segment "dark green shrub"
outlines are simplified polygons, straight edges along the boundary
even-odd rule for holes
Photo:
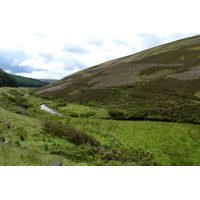
[[[65,149],[59,146],[52,146],[51,149],[51,153],[53,154],[57,154],[57,155],[66,157],[66,158],[74,161],[78,161],[91,162],[95,159],[96,159],[97,153],[97,147],[82,146],[71,149]]]
[[[148,114],[147,111],[143,108],[131,108],[125,111],[123,111],[119,109],[113,109],[108,111],[108,113],[110,116],[112,118],[116,120],[142,120],[146,119]]]
[[[56,146],[51,146],[50,152],[53,154],[57,154],[57,155],[66,157],[68,159],[75,161],[82,161],[92,163],[92,165],[103,166],[148,166],[157,165],[154,158],[153,154],[149,151],[145,151],[142,149],[128,148],[110,149],[99,147],[93,147],[85,145],[83,146],[79,146],[75,148],[66,149],[61,147],[62,146],[54,145]]]
[[[190,123],[196,124],[200,124],[200,113],[195,113],[187,116],[185,116],[184,121]]]
[[[79,117],[79,114],[78,114],[74,112],[70,112],[69,115],[70,117],[74,117],[75,118]]]
[[[94,85],[92,84],[87,84],[87,87],[92,87]]]
[[[111,109],[113,110],[109,110],[108,113],[112,119],[119,120],[124,120],[125,118],[124,112],[118,109]]]
[[[44,124],[44,130],[45,132],[57,137],[65,139],[77,145],[88,144],[94,146],[98,146],[101,144],[96,139],[89,135],[81,131],[79,131],[73,128],[68,125],[64,125],[56,123],[50,121],[46,121]]]
[[[109,91],[116,92],[121,92],[123,90],[120,88],[105,88]]]
[[[58,109],[59,107],[63,107],[67,106],[67,100],[65,99],[58,99],[55,103],[54,101],[55,105],[52,106],[53,108]]]
[[[102,155],[101,159],[105,162],[104,165],[109,165],[113,166],[118,165],[120,166],[125,165],[135,166],[133,165],[140,166],[147,166],[156,165],[153,154],[151,152],[142,150],[143,149],[127,148],[121,148],[119,149],[109,150],[105,150],[101,152]]]
[[[89,101],[85,103],[86,106],[97,107],[101,107],[102,103],[95,101]]]
[[[15,145],[18,146],[20,146],[21,145],[19,140],[17,140],[16,142],[15,140]]]
[[[83,113],[79,116],[88,118],[95,115],[97,114],[93,111],[89,111],[91,112]]]
[[[134,88],[136,86],[134,85],[128,85],[125,87],[130,88]]]
[[[57,103],[57,107],[63,107],[67,106],[67,102],[66,102],[62,101],[64,102],[59,102]]]
[[[35,92],[34,94],[35,96],[39,96],[41,98],[45,100],[51,100],[53,98],[51,96],[47,96],[46,94],[46,96],[42,95],[37,95]]]
[[[25,141],[25,137],[22,135],[20,135],[20,140]]]
[[[131,108],[127,110],[126,110],[125,114],[125,118],[128,120],[142,120],[146,119],[148,115],[147,111],[143,108]]]
[[[0,142],[5,142],[5,138],[3,134],[0,133]]]
[[[46,144],[44,145],[45,151],[49,151],[50,149],[50,148],[49,144]]]

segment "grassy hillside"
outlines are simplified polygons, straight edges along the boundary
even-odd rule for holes
[[[56,98],[66,98],[68,102],[86,105],[95,102],[105,108],[112,108],[112,116],[118,119],[133,119],[135,118],[153,120],[199,123],[200,123],[200,108],[199,106],[200,100],[200,35],[195,37],[187,38],[163,45],[132,55],[107,62],[81,71],[66,77],[45,88],[40,89],[37,93],[46,96],[50,96]],[[146,113],[142,117],[134,116],[135,112],[141,112]],[[131,117],[130,111],[133,113]]]
[[[62,99],[56,100],[50,103],[48,99],[44,99],[38,96],[34,95],[32,90],[23,88],[0,88],[0,165],[43,165],[47,166],[52,165],[101,165],[105,166],[116,165],[132,165],[136,166],[151,165],[175,165],[200,165],[200,154],[198,153],[200,144],[200,125],[159,122],[141,121],[118,121],[112,120],[107,109],[101,108],[96,104],[86,106],[69,103],[68,104]],[[39,109],[41,104],[45,104],[66,116],[60,116],[51,114]]]

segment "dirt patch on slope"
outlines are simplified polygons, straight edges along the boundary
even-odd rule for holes
[[[181,80],[191,80],[200,79],[200,66],[196,66],[198,67],[194,67],[187,71],[180,73],[175,73],[167,76],[167,77],[174,78]]]
[[[70,84],[72,83],[70,82],[69,82],[62,84],[58,85],[48,88],[47,88],[43,90],[37,91],[36,94],[40,94],[46,92],[50,92],[58,90],[61,90],[65,88],[65,86],[69,85]]]
[[[157,73],[152,74],[143,76],[144,75],[140,75],[140,72],[152,68],[159,68],[157,69],[164,67],[164,69],[168,67],[174,67],[181,66],[181,64],[169,64],[149,63],[139,63],[141,64],[130,63],[120,62],[122,63],[118,63],[115,65],[111,66],[103,72],[103,76],[96,77],[92,79],[87,84],[91,84],[93,89],[96,88],[101,88],[117,86],[128,84],[136,83],[147,79],[157,78],[164,75],[171,73],[170,71],[164,71]]]

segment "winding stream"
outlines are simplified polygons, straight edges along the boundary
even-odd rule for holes
[[[40,107],[41,109],[52,114],[55,114],[61,116],[65,116],[59,113],[54,111],[48,107],[44,104],[41,104]]]

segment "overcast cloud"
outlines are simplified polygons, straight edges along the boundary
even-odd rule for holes
[[[149,1],[141,0],[136,2],[127,0],[119,1],[105,0],[97,1],[87,0],[83,1],[79,0],[53,0],[49,1],[41,0],[2,0],[0,10],[0,22],[1,26],[0,37],[0,67],[10,73],[35,78],[54,78],[59,79],[77,71],[87,68],[106,61],[128,55],[146,49],[179,39],[195,35],[200,31],[191,26],[191,21],[185,18],[185,10],[188,14],[189,5],[182,2],[182,6],[179,15],[174,7],[179,6],[175,0],[167,2],[164,8],[160,1]],[[198,7],[191,3],[193,12],[191,14],[192,20],[197,19]],[[184,24],[180,23],[183,19]],[[156,7],[151,5],[156,4]]]

